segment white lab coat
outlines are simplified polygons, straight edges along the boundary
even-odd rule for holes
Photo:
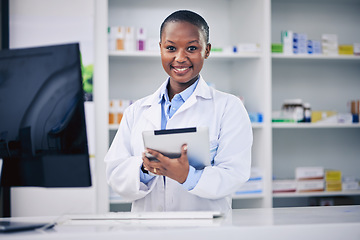
[[[126,109],[117,133],[105,158],[107,180],[112,189],[126,199],[132,201],[132,211],[208,211],[212,210],[226,212],[231,208],[231,195],[249,178],[251,165],[252,127],[247,113],[240,99],[232,95],[218,91],[208,86],[201,76],[199,82],[194,92],[186,102],[180,107],[167,124],[167,129],[190,127],[205,126],[209,127],[210,143],[210,149],[214,156],[214,165],[205,167],[201,177],[194,189],[187,191],[181,184],[167,177],[157,176],[146,185],[140,181],[140,169],[142,165],[142,153],[144,149],[142,134],[144,130],[161,129],[161,119],[160,88],[153,94],[137,101]]]

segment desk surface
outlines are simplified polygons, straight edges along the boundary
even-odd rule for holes
[[[99,239],[103,240],[110,239],[129,239],[134,240],[139,239],[143,240],[160,239],[179,239],[183,240],[192,239],[224,239],[228,240],[233,239],[307,239],[347,239],[360,239],[360,205],[355,206],[319,207],[284,208],[260,209],[240,209],[234,210],[225,216],[220,218],[210,219],[183,219],[163,220],[159,219],[153,220],[71,220],[72,216],[64,216],[58,219],[58,224],[53,229],[44,231],[40,230],[25,232],[6,234],[0,234],[0,239],[64,239],[68,240],[73,239],[88,239],[86,240]],[[14,220],[21,221],[30,221],[34,222],[45,221],[51,221],[57,218],[53,217],[35,217],[31,218],[14,218]]]

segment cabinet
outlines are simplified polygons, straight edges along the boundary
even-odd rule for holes
[[[360,88],[360,56],[311,56],[307,55],[287,56],[272,54],[272,110],[280,109],[283,100],[290,98],[300,98],[305,101],[310,102],[313,110],[322,111],[327,110],[343,113],[349,113],[348,101],[360,98],[359,92]],[[322,166],[329,169],[337,169],[342,171],[343,176],[354,176],[359,177],[360,161],[360,151],[358,147],[360,139],[360,124],[342,124],[332,123],[327,125],[315,124],[273,124],[272,137],[273,162],[272,171],[275,178],[295,178],[295,173],[294,169],[299,166]],[[337,34],[339,44],[351,44],[360,41],[360,31],[357,25],[360,21],[360,17],[357,12],[360,8],[360,1],[293,1],[273,0],[271,6],[271,42],[280,42],[280,30],[290,30],[301,33],[307,33],[309,39],[320,40],[322,34],[332,33]],[[329,192],[302,194],[296,193],[274,194],[273,206],[291,206],[312,204],[313,198],[340,198],[350,203],[359,204],[359,190],[350,192]]]
[[[212,52],[209,59],[205,61],[202,73],[205,80],[215,85],[217,89],[243,97],[248,112],[261,112],[264,117],[263,123],[253,125],[254,140],[252,165],[263,170],[264,185],[262,193],[247,195],[234,195],[233,208],[246,208],[280,206],[277,201],[289,200],[288,206],[297,201],[299,194],[279,195],[272,195],[272,175],[282,178],[293,177],[295,166],[315,166],[320,165],[341,170],[349,174],[360,176],[356,171],[360,164],[358,143],[360,139],[360,125],[346,125],[320,126],[311,124],[285,125],[271,123],[272,110],[280,108],[283,99],[299,97],[313,104],[313,108],[346,112],[346,101],[359,98],[360,80],[360,57],[341,58],[311,57],[271,55],[271,42],[280,42],[280,30],[290,30],[306,32],[313,38],[320,38],[320,33],[334,33],[339,35],[339,43],[351,43],[360,41],[360,32],[356,26],[359,21],[358,11],[360,7],[360,0],[333,1],[235,0],[210,0],[172,2],[170,6],[165,0],[146,1],[142,0],[110,0],[96,2],[99,6],[97,17],[101,24],[97,25],[98,40],[96,45],[104,51],[107,44],[107,35],[103,28],[110,26],[123,26],[144,27],[147,31],[148,38],[159,39],[159,28],[164,18],[172,12],[179,9],[191,9],[202,15],[207,21],[210,27],[210,41],[213,47],[225,47],[243,43],[259,43],[262,51],[255,54]],[[161,65],[159,52],[103,52],[99,50],[97,54],[99,63],[98,70],[98,77],[95,81],[94,99],[98,107],[97,113],[103,116],[97,124],[99,136],[97,142],[100,153],[97,157],[101,162],[115,132],[114,128],[109,130],[106,119],[108,110],[103,104],[111,99],[137,99],[154,92],[167,77]],[[110,133],[99,133],[106,128]],[[112,204],[123,204],[121,200]]]

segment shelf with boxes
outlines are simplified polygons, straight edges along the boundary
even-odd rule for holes
[[[306,192],[300,193],[296,192],[292,193],[273,193],[273,198],[290,198],[309,197],[323,197],[342,196],[360,196],[360,190],[353,190],[351,191],[343,191],[323,192],[312,192],[304,193]]]
[[[336,196],[360,195],[360,178],[357,176],[343,176],[342,171],[338,170],[326,169],[323,167],[297,167],[295,170],[295,179],[273,179],[273,197],[279,198],[300,197]]]
[[[280,53],[272,53],[271,57],[274,59],[296,59],[315,60],[349,60],[360,61],[360,56],[350,55],[336,55],[332,56],[322,55],[299,55],[287,55]]]

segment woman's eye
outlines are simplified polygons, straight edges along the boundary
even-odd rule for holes
[[[169,46],[165,48],[170,51],[175,51],[176,48],[172,46]]]
[[[198,48],[194,46],[191,46],[187,48],[189,49],[188,50],[190,51],[194,51]]]

